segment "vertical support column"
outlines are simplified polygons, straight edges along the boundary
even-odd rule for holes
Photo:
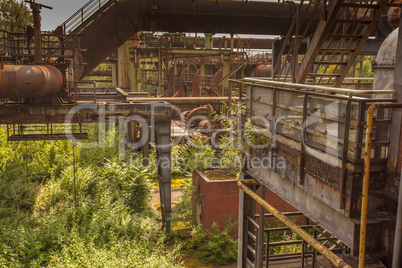
[[[117,87],[118,82],[117,73],[118,75],[118,70],[117,63],[113,63],[111,64],[112,76],[112,85],[113,87]]]
[[[264,233],[265,219],[264,217],[265,211],[264,207],[260,205],[259,208],[259,226],[257,234],[256,258],[256,267],[263,267],[264,253]],[[260,197],[264,199],[265,201],[265,187],[261,184],[259,189],[260,195]]]
[[[167,231],[170,231],[171,227],[170,219],[171,215],[171,123],[169,119],[164,121],[158,121],[154,122],[155,136],[155,143],[157,154],[157,163],[159,184],[162,216],[163,227],[165,227]]]
[[[129,48],[129,42],[125,42],[119,49],[118,47],[118,86],[122,87],[123,88],[129,88],[131,87],[130,70],[131,64]]]
[[[134,59],[132,59],[131,66],[130,65],[131,72],[130,77],[132,78],[131,81],[131,91],[136,92],[140,92],[139,77],[139,65],[138,52],[135,48]]]
[[[227,96],[227,95],[229,88],[229,78],[228,76],[230,73],[231,66],[230,61],[230,52],[225,50],[223,57],[223,79],[225,79],[225,80],[222,86],[222,96]]]
[[[158,51],[158,86],[161,87],[162,81],[161,82],[162,78],[162,60],[161,53],[161,49],[159,46]]]
[[[272,73],[272,79],[275,80],[276,75],[279,74],[279,70],[281,70],[281,59],[279,58],[282,44],[281,40],[277,40],[273,43],[272,54],[272,64],[273,68]],[[273,67],[277,65],[278,66],[276,69]]]
[[[350,120],[351,116],[349,116],[351,113],[351,97],[347,102],[346,107],[344,128],[343,139],[344,141],[342,153],[342,166],[341,175],[340,196],[340,207],[343,211],[345,208],[345,198],[346,200],[345,185],[346,178],[347,172],[346,174],[347,169],[346,168],[348,160],[347,161],[348,156],[349,144]]]
[[[205,33],[205,49],[213,49],[213,34],[211,33]]]
[[[205,62],[204,59],[201,63],[200,69],[201,69],[200,73],[201,79],[201,90],[200,95],[202,98],[203,94],[202,88],[203,89],[205,90]]]
[[[143,146],[143,165],[145,166],[149,166],[149,152],[151,139],[150,136],[151,130],[151,126],[148,126],[149,130],[147,139],[144,145]],[[142,135],[145,135],[143,132]]]
[[[254,246],[249,238],[249,232],[254,233],[254,226],[247,218],[255,219],[255,213],[256,203],[250,196],[240,189],[239,192],[239,206],[238,239],[239,239],[238,246],[238,258],[237,267],[240,268],[248,267],[247,264],[247,259],[254,262],[254,255],[247,249],[249,244],[253,249]],[[251,179],[250,176],[241,172],[240,179]],[[256,191],[256,186],[250,186],[250,190]]]
[[[42,49],[41,30],[41,5],[39,4],[31,3],[31,7],[33,11],[34,30],[35,44],[35,59],[37,64],[42,63],[42,53],[43,55]]]
[[[191,61],[189,60],[186,61],[187,65],[187,68],[184,70],[186,70],[185,74],[184,90],[184,97],[188,97],[190,95],[189,92],[190,81],[191,65]]]
[[[300,176],[299,181],[300,185],[304,185],[305,177],[305,162],[306,164],[305,155],[305,140],[307,132],[307,128],[308,124],[306,123],[307,119],[307,110],[309,95],[306,93],[304,97],[303,106],[303,123],[302,136],[300,160]]]

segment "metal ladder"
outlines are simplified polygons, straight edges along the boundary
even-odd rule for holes
[[[321,0],[319,1],[309,1],[306,9],[313,8],[317,9],[320,4],[324,7],[324,14],[312,38],[302,61],[299,65],[298,61],[298,52],[301,46],[302,41],[305,40],[307,29],[301,34],[296,25],[300,27],[305,23],[306,18],[301,13],[302,2],[298,10],[298,14],[295,18],[293,25],[296,29],[295,37],[290,45],[289,53],[293,51],[292,63],[283,64],[289,68],[283,67],[280,73],[280,77],[288,77],[290,72],[289,69],[293,70],[292,77],[294,82],[301,83],[325,84],[331,86],[339,87],[348,73],[368,38],[374,29],[384,9],[390,1],[388,0],[371,0],[367,1],[359,0]],[[287,39],[291,39],[293,28],[288,34]],[[307,27],[311,26],[309,20]],[[279,69],[275,66],[275,70]]]

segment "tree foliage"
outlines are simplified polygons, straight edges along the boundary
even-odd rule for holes
[[[20,33],[24,32],[27,26],[32,24],[32,17],[30,11],[23,1],[11,0],[0,0],[0,30],[4,30],[12,33],[16,32]]]

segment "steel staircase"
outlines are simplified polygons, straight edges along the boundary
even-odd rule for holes
[[[287,78],[290,74],[296,83],[304,83],[323,84],[331,86],[340,87],[349,70],[354,66],[354,63],[365,43],[374,29],[384,9],[390,1],[388,0],[371,0],[367,1],[345,0],[321,0],[319,1],[309,1],[308,8],[316,8],[319,4],[324,6],[325,9],[324,16],[316,29],[301,63],[297,62],[298,58],[298,54],[302,41],[305,39],[307,30],[300,34],[296,27],[296,32],[294,40],[290,45],[289,53],[293,51],[293,59],[288,55],[292,62],[283,64],[279,77]],[[293,25],[306,25],[304,21],[306,19],[299,9]],[[293,31],[292,29],[289,33],[285,42],[289,42]],[[289,70],[294,70],[291,75]],[[275,66],[275,71],[279,67]]]
[[[216,90],[223,85],[230,77],[234,75],[245,66],[248,65],[246,64],[248,63],[241,60],[240,61],[230,62],[226,64],[234,65],[231,68],[229,73],[221,79],[220,79],[218,83],[213,86],[210,90],[212,92],[217,96],[221,96],[223,95]]]
[[[79,10],[64,22],[61,26],[64,34],[77,34],[96,18],[111,6],[117,2],[117,0],[91,0],[87,3]]]

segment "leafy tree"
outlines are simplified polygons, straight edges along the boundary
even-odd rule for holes
[[[10,32],[17,32],[21,33],[24,32],[27,26],[32,24],[32,17],[30,11],[23,1],[15,0],[0,0],[0,30],[4,30]]]

